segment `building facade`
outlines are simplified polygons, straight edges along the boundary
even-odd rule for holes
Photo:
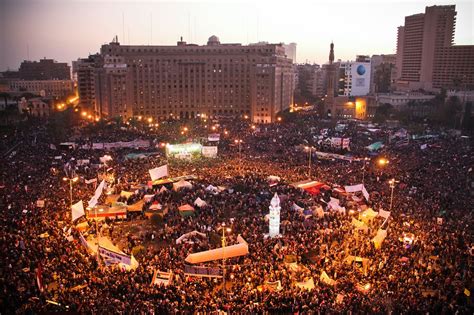
[[[362,96],[366,95],[370,93],[371,77],[371,62],[369,56],[357,56],[356,61],[341,62],[340,66],[339,71],[338,95],[343,96]]]
[[[96,75],[96,71],[101,63],[101,58],[99,54],[95,54],[97,55],[92,55],[87,58],[80,59],[72,62],[73,73],[77,79],[77,90],[79,98],[79,104],[82,108],[91,112],[96,109],[95,80]]]
[[[181,40],[174,46],[121,46],[117,39],[110,43],[101,47],[100,56],[94,63],[94,83],[86,83],[94,86],[95,110],[97,115],[105,117],[117,117],[128,118],[134,116],[156,119],[167,119],[171,118],[184,119],[200,117],[239,116],[249,115],[256,123],[269,123],[275,121],[277,113],[290,107],[293,98],[294,78],[292,61],[285,56],[285,50],[282,44],[253,44],[245,47],[240,44],[221,44],[217,36],[211,36],[206,45],[188,44]],[[91,81],[88,71],[82,74],[78,71],[78,80]]]
[[[72,80],[11,80],[9,84],[10,91],[15,92],[27,92],[45,97],[60,98],[68,97],[74,93],[74,84]]]
[[[18,73],[19,79],[24,80],[71,80],[70,68],[67,63],[63,63],[57,62],[52,59],[46,59],[40,59],[39,63],[38,61],[23,61],[20,66]]]
[[[403,90],[412,90],[423,89],[428,91],[454,87],[461,82],[465,87],[470,89],[474,88],[474,49],[472,45],[460,46],[453,45],[456,14],[454,5],[426,7],[425,13],[417,14],[405,17],[405,25],[398,28],[397,51],[397,58],[396,62],[398,75],[397,88]]]

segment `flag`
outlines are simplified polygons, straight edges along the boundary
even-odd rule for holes
[[[427,149],[427,144],[422,144],[420,147],[421,150],[423,150]]]
[[[358,185],[346,186],[344,188],[347,193],[350,193],[355,192],[362,191],[364,186],[362,185],[364,184],[356,184]]]
[[[149,173],[152,180],[153,181],[163,177],[168,176],[168,166],[166,165],[165,165],[152,169],[149,170]]]
[[[40,292],[43,292],[44,288],[43,285],[42,272],[42,268],[41,264],[38,264],[38,266],[35,271],[37,285]]]
[[[99,159],[102,164],[106,164],[108,162],[112,160],[112,157],[109,155],[105,155],[99,158]]]
[[[173,272],[172,271],[168,272],[166,272],[155,270],[154,273],[152,280],[151,285],[160,285],[167,286],[172,283],[173,276]]]
[[[327,284],[332,286],[335,285],[335,281],[329,277],[325,271],[322,271],[320,278],[321,281]]]
[[[84,215],[85,215],[82,199],[80,201],[75,204],[74,203],[71,207],[72,213],[72,221],[74,221]]]
[[[362,193],[364,197],[366,200],[367,201],[369,201],[369,194],[366,189],[364,185],[362,185]]]
[[[49,148],[52,150],[56,150],[56,146],[54,144],[50,144]]]

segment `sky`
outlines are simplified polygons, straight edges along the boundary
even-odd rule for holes
[[[185,42],[203,45],[211,35],[219,36],[221,43],[240,43],[244,44],[265,41],[272,43],[297,43],[297,62],[327,63],[330,41],[335,41],[335,59],[354,60],[356,55],[390,54],[396,51],[397,27],[404,24],[405,16],[424,12],[425,6],[455,4],[457,13],[455,44],[474,45],[474,2],[469,0],[456,1],[392,0],[262,0],[258,1],[236,0],[204,0],[172,1],[150,0],[146,1],[78,0],[0,0],[0,71],[17,69],[23,60],[38,60],[45,57],[68,63],[99,51],[101,45],[110,42],[116,34],[121,44],[146,45],[175,45],[182,35]]]

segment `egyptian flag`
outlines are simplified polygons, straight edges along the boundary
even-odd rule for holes
[[[42,271],[42,267],[40,262],[35,270],[36,277],[36,281],[38,286],[39,291],[42,292],[43,292],[44,288],[43,286]]]

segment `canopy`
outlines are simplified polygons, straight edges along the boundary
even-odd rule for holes
[[[204,207],[208,204],[207,203],[198,197],[194,202],[194,206],[195,205],[200,208]]]
[[[194,211],[194,207],[190,206],[192,205],[186,204],[184,205],[183,205],[179,207],[178,208],[179,211]]]
[[[372,144],[368,146],[367,145],[367,149],[370,151],[375,151],[383,147],[383,143],[381,142],[376,142]]]
[[[121,197],[126,197],[124,198],[128,199],[135,194],[132,192],[125,191],[121,191],[120,196]]]
[[[248,246],[247,242],[239,235],[237,238],[239,244],[228,246],[224,248],[220,248],[201,252],[195,253],[188,255],[185,261],[188,263],[194,264],[211,261],[236,257],[246,255],[249,253]]]
[[[144,203],[144,200],[141,200],[136,203],[132,205],[127,206],[127,210],[131,212],[138,212],[142,211]]]
[[[190,237],[198,235],[202,237],[206,237],[206,234],[202,233],[199,232],[195,230],[196,231],[194,231],[187,233],[184,234],[176,240],[176,244],[181,244],[182,242],[186,242]]]
[[[162,209],[162,205],[158,203],[156,203],[152,204],[149,208],[149,210],[160,210]]]
[[[181,180],[173,184],[173,190],[178,191],[176,190],[183,189],[192,189],[193,186],[192,185],[190,182],[183,180]]]

